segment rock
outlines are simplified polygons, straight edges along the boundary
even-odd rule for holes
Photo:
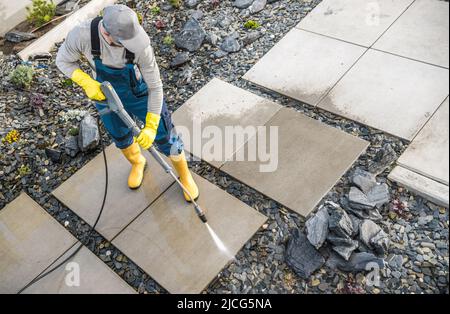
[[[365,219],[367,220],[364,220],[360,227],[359,233],[359,237],[360,239],[366,246],[371,247],[371,239],[381,231],[382,231],[381,227],[380,227],[375,223],[373,221],[369,220]]]
[[[349,215],[349,216],[351,220],[353,225],[353,229],[354,231],[352,235],[352,237],[356,236],[359,232],[360,226],[362,222],[359,218],[353,215]]]
[[[79,3],[78,5],[77,1],[68,1],[61,5],[58,5],[56,8],[56,15],[64,15],[69,13],[73,11],[74,10],[78,10],[79,8]]]
[[[328,212],[330,213],[329,226],[330,231],[334,232],[338,236],[345,238],[350,237],[354,232],[353,228],[353,224],[350,218],[346,212],[340,207],[336,205],[337,206],[331,206]]]
[[[238,8],[241,9],[245,9],[251,6],[254,1],[255,0],[235,0],[233,4],[233,6]]]
[[[211,32],[207,34],[205,40],[206,42],[212,44],[210,45],[216,46],[218,41],[219,41],[220,37],[215,34]]]
[[[28,41],[37,38],[37,37],[35,34],[27,32],[22,32],[13,30],[5,34],[4,37],[6,41],[17,43],[25,41]]]
[[[387,252],[389,248],[390,242],[389,236],[382,230],[372,238],[370,242],[371,244],[374,248],[377,254],[382,255],[383,255]]]
[[[238,41],[235,37],[236,36],[232,35],[226,37],[220,46],[221,50],[222,50],[229,53],[238,52],[241,48],[241,47]]]
[[[376,180],[375,175],[366,171],[360,169],[356,169],[352,177],[352,182],[364,193],[368,193],[373,187],[377,185],[377,181]]]
[[[248,9],[248,10],[250,14],[254,14],[259,12],[263,10],[265,7],[267,3],[267,0],[254,0],[253,2]]]
[[[242,40],[244,46],[248,45],[254,42],[263,36],[263,35],[261,32],[257,31],[250,31]]]
[[[211,58],[214,59],[220,59],[228,55],[228,52],[226,52],[222,50],[218,50],[211,54]]]
[[[193,8],[197,6],[198,2],[198,0],[185,0],[184,2],[186,7],[191,8]]]
[[[100,136],[98,127],[97,122],[90,114],[87,114],[80,123],[78,139],[80,149],[84,152],[88,151],[97,147],[100,141]]]
[[[383,172],[396,160],[397,160],[397,154],[390,144],[387,144],[383,146],[383,147],[376,155],[373,161],[369,166],[368,169],[371,173],[375,174],[379,174]]]
[[[349,194],[348,193],[349,206],[353,208],[353,209],[362,210],[368,210],[372,209],[376,206],[376,202],[371,202],[365,194],[359,189],[355,187],[351,187]]]
[[[384,260],[380,258],[378,258],[374,255],[370,253],[360,252],[362,253],[356,253],[352,254],[352,255],[348,261],[338,262],[337,268],[343,271],[352,272],[371,271],[376,264],[380,269],[383,269],[385,265]]]
[[[226,16],[222,16],[220,19],[219,24],[220,27],[224,29],[228,28],[231,24],[232,23],[232,19],[230,17]]]
[[[322,207],[317,213],[306,222],[307,233],[307,237],[311,244],[317,249],[321,247],[325,241],[328,235],[328,230],[329,218],[330,218],[326,207]]]
[[[389,202],[390,198],[389,188],[387,184],[383,183],[385,184],[377,185],[376,185],[369,190],[366,194],[369,201],[369,202],[377,204],[376,205],[376,207],[380,208],[380,207]]]
[[[171,67],[175,68],[185,64],[186,63],[190,61],[190,56],[189,52],[180,52],[182,53],[178,53],[172,60],[170,64]]]
[[[295,271],[297,275],[304,279],[308,279],[312,273],[321,267],[325,262],[323,257],[309,242],[306,236],[300,233],[298,229],[294,229],[292,236],[288,243],[286,248],[285,255],[286,264],[290,267]]]
[[[65,138],[64,145],[65,149],[65,153],[71,157],[75,157],[78,153],[80,150],[78,143],[78,137],[76,136],[69,136]]]
[[[60,150],[49,148],[45,148],[45,152],[47,157],[54,162],[59,162],[61,161],[62,153]]]
[[[187,50],[191,52],[198,50],[201,46],[205,38],[206,34],[205,32],[199,23],[195,18],[190,18],[186,23],[183,28],[181,32],[175,36],[175,45],[179,48]]]
[[[191,14],[191,18],[195,18],[196,20],[200,20],[202,19],[204,14],[203,11],[199,10],[194,10]]]
[[[332,245],[333,250],[336,252],[346,260],[350,260],[349,259],[354,250],[358,249],[358,241],[353,240],[349,238],[345,238],[337,237],[332,235],[328,235],[327,239]]]

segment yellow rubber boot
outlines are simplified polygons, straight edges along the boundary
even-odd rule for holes
[[[145,157],[141,153],[141,151],[138,143],[134,142],[133,144],[126,148],[121,151],[127,159],[131,164],[132,166],[128,180],[128,186],[132,189],[136,189],[140,187],[142,183],[144,174],[144,170],[146,166],[146,161]]]
[[[198,187],[195,182],[189,169],[186,158],[185,154],[184,152],[177,156],[171,156],[170,159],[172,163],[180,178],[181,183],[184,185],[196,202],[199,196],[199,191]],[[186,201],[190,202],[191,200],[188,195],[185,192],[184,195]]]

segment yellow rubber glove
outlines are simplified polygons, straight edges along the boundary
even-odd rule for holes
[[[150,148],[152,146],[157,134],[157,131],[161,117],[159,115],[152,113],[148,112],[146,116],[146,122],[145,126],[141,131],[139,135],[136,140],[142,148],[146,150]]]
[[[92,100],[94,100],[101,101],[106,99],[105,95],[103,93],[100,88],[101,84],[97,81],[91,78],[88,74],[84,72],[80,69],[76,69],[73,73],[71,79],[77,84],[81,87],[82,87],[88,97]]]

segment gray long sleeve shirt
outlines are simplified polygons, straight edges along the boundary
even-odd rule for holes
[[[92,69],[95,71],[95,66],[91,50],[91,41],[90,28],[91,20],[87,20],[70,31],[67,36],[65,41],[59,49],[56,59],[56,65],[67,77],[71,78],[74,71],[79,68],[78,62],[83,54],[90,64]],[[161,113],[163,97],[163,87],[158,66],[156,60],[152,47],[149,45],[145,50],[139,53],[135,54],[135,63],[138,67],[141,74],[149,89],[148,107],[148,111],[157,114]],[[126,50],[122,47],[115,47],[108,44],[102,35],[99,29],[100,46],[102,63],[110,67],[117,68],[123,68],[126,64]]]

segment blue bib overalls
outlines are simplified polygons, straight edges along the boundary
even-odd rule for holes
[[[100,82],[107,81],[111,83],[117,93],[123,104],[125,109],[131,117],[145,123],[148,104],[148,88],[141,76],[138,81],[136,75],[135,66],[133,62],[134,58],[133,54],[127,51],[127,63],[124,68],[112,68],[103,64],[100,57],[100,50],[98,30],[98,23],[100,19],[97,18],[92,21],[91,30],[92,53],[94,58],[96,75],[96,80]],[[175,156],[180,154],[183,150],[183,142],[176,132],[169,112],[165,101],[163,101],[161,116],[154,145],[160,152],[167,156]],[[121,120],[115,113],[111,113],[101,115],[101,119],[105,127],[115,144],[117,148],[122,149],[126,148],[132,144],[134,140],[132,132]],[[106,108],[104,104],[96,103],[96,109],[100,111]]]

